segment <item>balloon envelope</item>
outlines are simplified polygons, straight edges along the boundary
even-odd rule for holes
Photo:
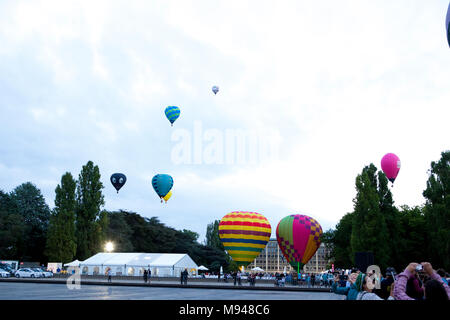
[[[400,160],[398,156],[392,153],[389,153],[384,156],[383,157],[381,161],[381,166],[383,171],[388,179],[389,179],[393,184],[399,172],[401,165],[401,164]]]
[[[153,177],[152,181],[152,185],[155,191],[158,195],[161,199],[162,198],[167,195],[173,186],[173,179],[170,175],[164,174],[158,174]]]
[[[446,18],[446,28],[447,38],[449,46],[450,48],[450,2],[449,5]]]
[[[180,110],[178,107],[174,106],[168,106],[165,110],[165,114],[167,118],[170,122],[173,126],[173,124],[178,118],[180,114]]]
[[[172,191],[170,191],[166,194],[167,195],[162,198],[166,201],[164,202],[166,202],[170,199],[172,195]]]
[[[219,92],[219,87],[218,86],[214,86],[213,85],[212,90],[214,93],[215,94],[217,94],[218,90]]]
[[[279,246],[284,256],[294,269],[301,268],[310,260],[320,246],[321,243],[322,229],[319,223],[314,219],[305,215],[291,215],[282,219],[277,226],[276,235]]]
[[[111,175],[110,180],[112,184],[118,192],[125,183],[126,181],[127,180],[125,175],[121,173],[115,173]]]
[[[225,250],[229,253],[233,260],[241,266],[246,266],[252,262],[260,253],[265,247],[271,236],[271,226],[267,219],[262,215],[256,212],[238,211],[234,211],[224,216],[219,223],[219,236],[224,246]]]

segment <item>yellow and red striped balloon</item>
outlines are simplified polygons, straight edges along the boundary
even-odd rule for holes
[[[219,223],[219,236],[226,250],[235,261],[240,265],[246,266],[252,262],[260,253],[265,247],[271,236],[271,226],[267,219],[262,215],[256,212],[238,211],[234,211],[224,216]]]

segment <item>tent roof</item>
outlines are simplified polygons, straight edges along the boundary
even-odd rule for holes
[[[254,268],[250,270],[254,271],[264,271],[262,268],[258,267],[254,267]]]
[[[180,261],[187,256],[193,262],[187,254],[165,253],[99,253],[91,257],[80,263],[80,265],[118,265],[141,266],[146,266],[171,267],[175,265]]]
[[[79,260],[75,260],[69,263],[64,264],[64,266],[67,266],[78,267],[81,262]]]

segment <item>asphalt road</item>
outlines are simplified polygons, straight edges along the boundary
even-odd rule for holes
[[[342,300],[346,297],[327,292],[302,292],[280,291],[250,290],[216,289],[188,288],[137,287],[89,285],[81,285],[80,289],[69,290],[65,284],[31,283],[7,282],[0,282],[0,300]]]

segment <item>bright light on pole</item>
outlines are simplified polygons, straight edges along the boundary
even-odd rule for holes
[[[114,249],[114,244],[111,242],[107,242],[105,245],[105,250],[108,252],[112,252]]]

